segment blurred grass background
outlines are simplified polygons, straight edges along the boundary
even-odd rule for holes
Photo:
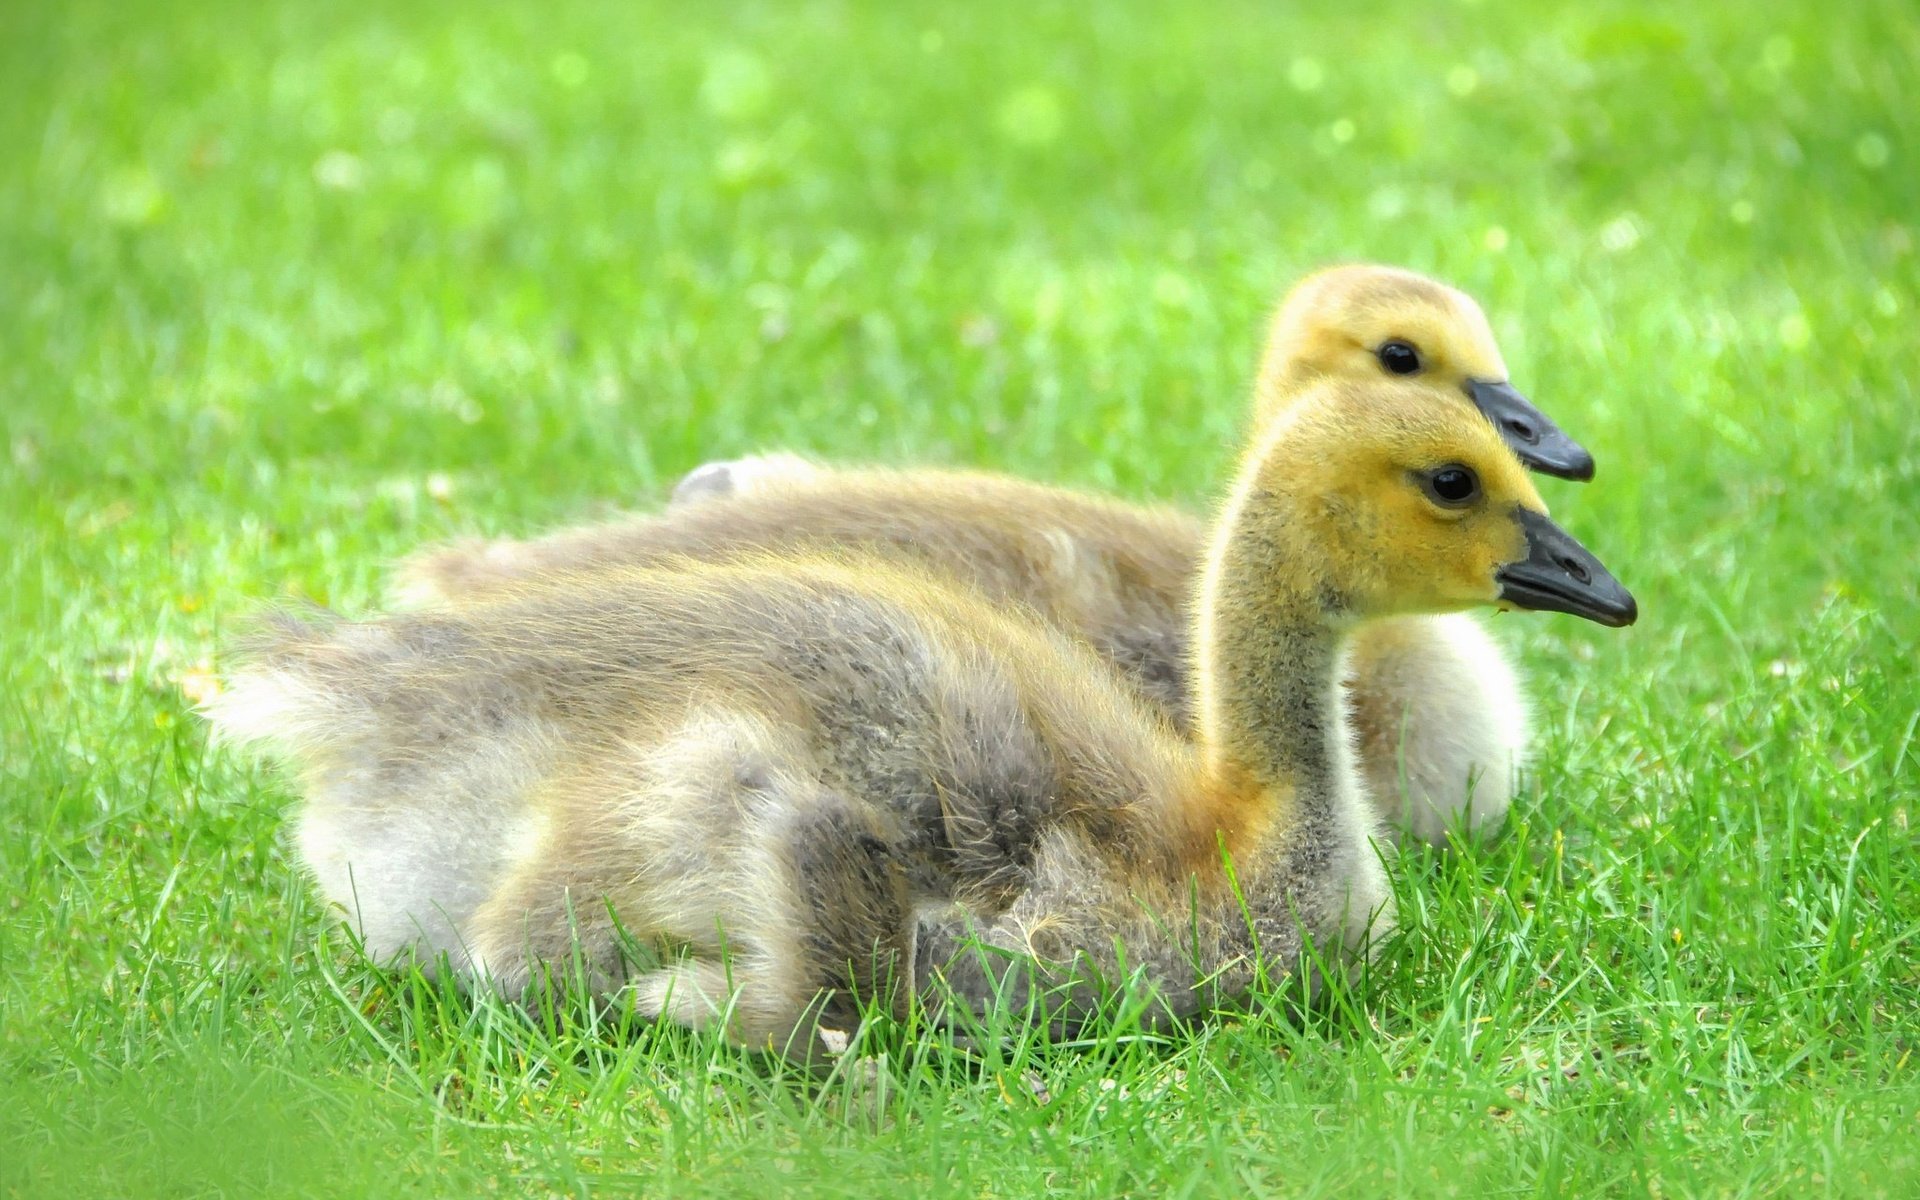
[[[0,824],[0,1139],[8,1194],[714,1193],[921,1194],[1597,1194],[1910,1195],[1920,1171],[1914,809],[1920,697],[1920,431],[1915,398],[1920,14],[1900,0],[1774,5],[1388,1],[1379,5],[765,4],[14,3],[0,11],[0,642],[7,668]],[[962,463],[1199,505],[1231,452],[1263,317],[1299,273],[1344,258],[1396,262],[1444,276],[1488,306],[1518,383],[1600,457],[1594,485],[1543,484],[1556,512],[1637,591],[1645,617],[1623,634],[1552,617],[1495,623],[1524,650],[1543,714],[1540,767],[1501,844],[1402,870],[1410,932],[1393,965],[1343,1008],[1296,1027],[1257,1014],[1171,1047],[1114,1046],[966,1071],[935,1051],[896,1047],[878,1100],[802,1088],[706,1040],[542,1027],[391,981],[343,952],[279,848],[285,788],[206,745],[191,703],[211,685],[221,629],[262,598],[291,592],[364,612],[395,555],[452,533],[524,530],[651,499],[700,460],[783,446],[843,460]]]

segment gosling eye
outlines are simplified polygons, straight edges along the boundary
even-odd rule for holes
[[[1461,464],[1451,464],[1422,474],[1419,479],[1427,496],[1437,504],[1447,508],[1464,508],[1475,502],[1481,495],[1480,481],[1472,469]]]
[[[1384,369],[1395,375],[1410,375],[1422,370],[1422,359],[1417,349],[1409,342],[1395,338],[1382,344],[1375,353]]]

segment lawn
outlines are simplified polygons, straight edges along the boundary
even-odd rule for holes
[[[1901,0],[1772,5],[1393,0],[1378,5],[774,4],[301,5],[13,0],[0,18],[0,636],[5,668],[0,851],[0,1195],[48,1195],[1394,1195],[1920,1195],[1920,418],[1920,14]],[[1518,383],[1600,458],[1594,484],[1541,483],[1558,516],[1636,591],[1643,618],[1623,632],[1547,615],[1496,620],[1526,660],[1541,714],[1537,764],[1503,839],[1455,856],[1411,855],[1395,868],[1407,933],[1371,977],[1301,1021],[1262,1007],[1164,1042],[1112,1030],[1077,1048],[1020,1041],[978,1060],[910,1031],[880,1035],[862,1071],[810,1085],[703,1037],[472,1003],[361,963],[289,863],[284,782],[208,742],[193,706],[216,679],[223,636],[262,601],[295,594],[364,613],[398,554],[459,532],[519,532],[656,498],[702,459],[782,446],[843,460],[970,464],[1200,506],[1232,451],[1264,312],[1299,273],[1354,257],[1402,263],[1452,279],[1487,304]]]

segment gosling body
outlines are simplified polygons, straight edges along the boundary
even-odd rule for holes
[[[658,516],[625,519],[523,542],[503,540],[431,551],[405,565],[403,595],[414,605],[482,600],[544,575],[663,563],[682,557],[721,560],[751,552],[832,552],[849,548],[885,562],[913,565],[977,588],[993,600],[1021,604],[1092,646],[1180,730],[1194,732],[1190,606],[1205,553],[1204,523],[1175,508],[1133,505],[991,473],[824,469],[790,458],[747,473],[749,483],[730,492],[701,490]],[[1503,819],[1525,751],[1529,717],[1522,685],[1502,650],[1468,613],[1378,620],[1355,632],[1342,675],[1365,790],[1391,839],[1404,830],[1436,845]]]

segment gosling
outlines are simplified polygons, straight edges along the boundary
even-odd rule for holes
[[[1258,968],[1298,970],[1305,944],[1357,954],[1393,920],[1371,814],[1355,789],[1337,673],[1342,639],[1364,619],[1480,606],[1567,611],[1613,626],[1635,620],[1635,602],[1592,554],[1554,524],[1524,471],[1486,422],[1413,382],[1320,382],[1254,439],[1210,537],[1195,607],[1194,736],[1180,736],[1081,640],[948,579],[867,560],[763,555],[527,578],[472,604],[349,624],[284,619],[257,642],[211,716],[227,738],[273,746],[293,764],[306,799],[296,820],[299,855],[379,957],[411,954],[516,995],[563,964],[576,964],[599,993],[628,989],[641,1013],[805,1057],[820,1027],[849,1027],[863,1001],[903,1010],[914,987],[942,978],[960,1004],[986,1006],[1005,984],[972,939],[1032,962],[1040,982],[1085,1005],[1089,980],[1130,977],[1156,989],[1160,1012],[1179,1016],[1246,991]]]

